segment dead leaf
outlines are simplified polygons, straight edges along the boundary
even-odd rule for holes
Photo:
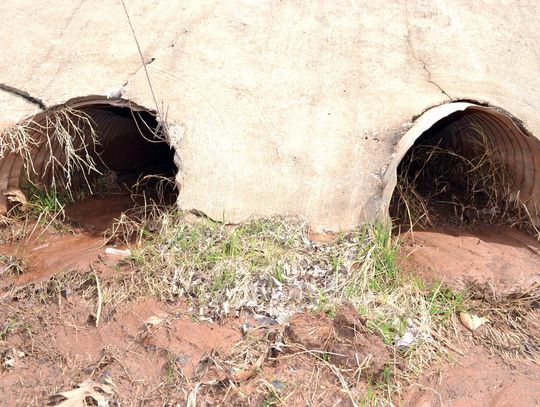
[[[25,195],[21,190],[17,189],[12,189],[5,192],[4,193],[4,194],[11,203],[19,204],[20,206],[19,207],[20,211],[25,212],[28,210],[28,203],[27,199]]]
[[[479,317],[475,315],[465,312],[460,312],[459,316],[461,322],[465,327],[471,331],[473,331],[479,328],[480,326],[489,321],[485,318]]]
[[[75,389],[62,392],[51,397],[55,400],[59,398],[64,398],[59,404],[55,404],[56,407],[85,407],[89,404],[85,401],[89,398],[96,402],[98,407],[109,407],[109,396],[113,395],[112,385],[106,384],[101,384],[90,379],[88,379],[78,385]]]
[[[159,317],[154,315],[155,316],[151,316],[144,321],[145,324],[149,326],[155,326],[160,324],[164,321],[163,319]]]

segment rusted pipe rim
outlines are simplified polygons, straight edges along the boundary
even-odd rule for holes
[[[154,111],[145,108],[127,100],[119,99],[109,99],[102,96],[88,96],[69,100],[65,104],[56,106],[34,115],[31,119],[33,123],[43,124],[48,115],[64,106],[83,112],[88,116],[98,137],[97,149],[92,146],[96,155],[95,159],[101,165],[101,169],[110,169],[114,171],[121,171],[138,168],[150,163],[157,162],[165,156],[172,161],[173,152],[167,142],[155,138],[154,129],[158,127],[158,120]],[[50,145],[41,141],[45,139],[43,133],[32,126],[30,131],[38,141],[37,145],[31,147],[29,153],[32,158],[33,169],[30,173],[32,182],[47,186],[51,181],[50,168],[46,166],[51,153],[58,159],[62,161],[62,146],[54,139]],[[7,204],[3,192],[13,188],[20,188],[20,182],[24,169],[24,159],[16,154],[10,153],[0,159],[0,211],[6,212]],[[84,175],[74,174],[75,184],[81,185]],[[90,128],[86,125],[83,131],[87,136]]]

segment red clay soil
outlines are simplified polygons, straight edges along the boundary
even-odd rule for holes
[[[489,283],[497,293],[526,290],[540,282],[540,244],[530,236],[517,230],[506,227],[478,227],[472,231],[464,231],[448,227],[442,230],[422,230],[406,233],[401,236],[401,264],[406,270],[420,275],[427,281],[441,281],[458,289],[462,288],[469,282]],[[485,348],[478,346],[470,349],[452,365],[435,367],[435,372],[425,377],[411,387],[399,404],[405,406],[422,407],[517,407],[540,406],[540,366],[537,361],[522,359],[509,359],[489,354]],[[540,318],[538,312],[533,318]]]
[[[109,405],[184,405],[190,394],[196,393],[195,406],[221,405],[236,406],[267,405],[282,400],[284,405],[351,406],[365,395],[370,380],[375,379],[393,361],[389,351],[378,337],[365,331],[365,323],[350,306],[345,306],[333,320],[322,314],[299,314],[292,319],[287,327],[273,325],[252,326],[248,335],[242,336],[240,325],[247,320],[240,318],[227,321],[222,324],[198,322],[188,316],[182,304],[168,305],[151,300],[130,304],[126,308],[110,315],[106,313],[97,328],[90,317],[96,310],[75,294],[66,301],[40,303],[4,302],[0,311],[1,320],[12,320],[15,324],[4,336],[1,356],[0,381],[0,406],[46,406],[53,394],[70,389],[90,378],[98,382],[108,380],[113,381],[115,390]],[[396,400],[396,405],[419,407],[473,407],[534,406],[540,404],[540,367],[530,362],[520,361],[503,361],[478,347],[470,350],[452,366],[443,365],[411,387],[402,400]],[[250,362],[241,353],[244,347],[252,346],[253,360],[260,358],[261,364]],[[228,370],[218,360],[237,359],[236,369]],[[285,343],[278,353],[273,347],[277,343]],[[10,356],[14,365],[8,368],[5,362]],[[343,381],[355,384],[346,391]],[[341,377],[330,366],[339,367]]]
[[[462,288],[469,282],[476,281],[480,283],[490,282],[498,292],[529,288],[540,280],[540,244],[526,233],[507,227],[478,227],[473,231],[466,231],[450,228],[434,230],[420,230],[406,233],[401,236],[401,246],[402,264],[405,269],[413,270],[428,281],[438,280],[456,288]]]
[[[62,234],[50,227],[44,230],[40,227],[28,227],[33,232],[24,239],[13,243],[0,246],[0,254],[7,256],[12,256],[24,262],[28,272],[0,283],[0,287],[8,283],[14,283],[18,285],[42,281],[57,273],[73,270],[86,270],[91,266],[101,263],[114,263],[118,260],[118,256],[105,254],[103,234],[125,210],[132,208],[134,204],[129,194],[124,193],[108,196],[90,196],[79,202],[67,206],[65,210],[66,221],[77,227],[69,226]],[[121,249],[125,247],[114,247]]]
[[[107,254],[103,237],[81,230],[75,232],[60,234],[38,228],[31,236],[16,243],[0,246],[0,254],[13,257],[23,262],[26,271],[22,274],[7,278],[0,282],[0,288],[13,283],[18,286],[31,283],[37,283],[45,280],[56,274],[74,270],[88,270],[92,267],[100,269],[104,266],[108,269],[122,257],[116,254]],[[110,246],[122,250],[122,245]]]
[[[27,272],[2,283],[14,283],[18,285],[42,281],[57,273],[77,269],[85,269],[97,261],[100,254],[104,253],[103,244],[103,238],[88,235],[84,233],[73,235],[74,234],[56,235],[46,232],[42,235],[38,232],[26,240],[10,245],[0,247],[0,253],[6,256],[14,256],[18,259],[22,259],[27,267]]]
[[[107,230],[122,213],[134,206],[134,202],[129,192],[103,196],[90,196],[81,201],[68,205],[65,210],[67,219],[83,229],[89,234],[94,234],[98,235]]]
[[[1,357],[0,380],[0,406],[48,405],[53,394],[71,389],[90,378],[98,383],[106,381],[114,383],[114,393],[110,398],[111,405],[184,405],[191,393],[196,395],[196,406],[230,405],[264,405],[275,394],[284,397],[288,406],[307,405],[331,406],[336,405],[350,406],[364,394],[368,381],[376,378],[390,361],[389,351],[377,336],[365,332],[364,322],[351,307],[345,309],[333,320],[322,314],[299,314],[286,328],[274,325],[251,326],[248,335],[243,336],[240,329],[242,318],[227,321],[222,324],[197,322],[188,317],[183,306],[166,305],[152,300],[131,304],[125,309],[107,317],[96,328],[90,316],[95,311],[78,296],[73,296],[66,302],[38,304],[6,303],[0,313],[3,320],[15,310],[20,319],[4,335]],[[338,366],[349,383],[356,382],[355,386],[347,392],[339,376],[330,366]],[[228,360],[237,360],[231,370],[222,364]],[[325,331],[328,335],[313,335],[313,328]],[[272,348],[277,342],[286,342],[283,349]],[[258,364],[247,361],[250,355],[259,360]]]
[[[48,399],[60,389],[67,390],[89,378],[96,380],[107,376],[113,380],[117,394],[116,398],[132,405],[161,405],[162,390],[172,374],[168,367],[170,363],[178,364],[186,376],[190,377],[203,354],[222,349],[230,348],[241,336],[239,330],[227,325],[211,324],[195,322],[184,313],[182,307],[176,308],[167,307],[152,300],[134,304],[96,328],[88,317],[93,311],[82,305],[77,297],[57,305],[52,304],[30,307],[24,312],[24,327],[14,326],[6,336],[6,344],[3,359],[10,353],[16,356],[13,368],[0,368],[0,406],[47,405]]]
[[[520,360],[503,360],[499,357],[488,354],[484,348],[476,347],[469,350],[465,356],[459,359],[457,364],[444,366],[428,377],[424,378],[410,388],[401,404],[410,407],[531,407],[540,405],[540,366],[530,361]]]
[[[287,327],[273,325],[253,327],[243,336],[240,327],[247,319],[239,318],[212,324],[194,320],[181,302],[166,304],[148,298],[117,305],[114,310],[104,307],[99,325],[95,326],[96,302],[84,297],[84,289],[66,296],[0,297],[0,406],[46,406],[53,394],[70,389],[90,378],[96,381],[108,379],[114,381],[115,392],[110,405],[141,405],[156,406],[184,404],[192,396],[193,405],[272,405],[281,401],[285,405],[351,406],[364,396],[371,380],[376,380],[392,362],[392,349],[383,344],[380,338],[366,330],[364,321],[351,306],[345,305],[333,320],[322,314],[303,314],[295,316]],[[441,231],[417,231],[402,236],[403,267],[430,280],[438,279],[459,288],[469,281],[491,282],[499,291],[529,286],[540,280],[540,245],[528,235],[508,228],[479,228],[472,233],[448,229]],[[540,406],[540,367],[532,362],[503,360],[478,347],[470,350],[453,366],[433,366],[434,373],[415,384],[396,405],[420,407]],[[22,287],[43,280],[60,271],[95,269],[103,283],[116,275],[111,266],[118,260],[104,255],[103,239],[98,235],[129,205],[124,196],[110,198],[108,216],[102,216],[104,199],[91,199],[67,210],[67,216],[81,227],[76,234],[35,233],[29,240],[0,247],[0,253],[24,259],[30,271],[0,283],[0,290],[14,282]],[[236,360],[236,367],[226,366],[226,360]],[[255,347],[243,355],[246,346]],[[355,384],[347,389],[345,382]],[[331,366],[340,368],[338,374]]]

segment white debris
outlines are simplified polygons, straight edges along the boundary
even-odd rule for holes
[[[106,97],[109,99],[120,99],[122,96],[122,87],[117,87],[113,88],[110,88],[104,92]]]
[[[417,338],[421,332],[421,329],[415,325],[411,318],[407,319],[407,328],[404,332],[402,336],[396,338],[397,341],[395,345],[398,348],[410,347]]]
[[[128,249],[117,249],[109,247],[105,249],[105,254],[109,255],[113,255],[118,256],[127,257],[131,255],[131,251]]]

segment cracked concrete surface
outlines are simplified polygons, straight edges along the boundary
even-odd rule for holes
[[[536,23],[540,17],[540,5],[534,0],[496,4],[488,0],[389,1],[382,3],[365,0],[306,3],[302,1],[219,2],[206,0],[195,2],[177,0],[153,3],[137,0],[126,2],[146,61],[155,58],[147,67],[159,105],[165,109],[171,129],[181,129],[182,135],[174,145],[183,165],[177,179],[181,185],[179,204],[183,209],[196,209],[213,218],[237,221],[256,215],[289,214],[302,216],[321,229],[346,229],[380,215],[385,180],[381,175],[391,162],[396,142],[410,126],[410,119],[432,107],[453,100],[476,100],[501,107],[519,119],[536,138],[540,133],[540,76],[540,32]],[[0,7],[5,23],[0,28],[0,37],[8,39],[0,51],[0,82],[38,96],[48,107],[82,96],[106,94],[107,90],[121,88],[121,96],[148,108],[155,108],[143,68],[120,2],[107,0],[35,4],[25,0],[3,0]],[[35,111],[36,106],[0,92],[1,126],[23,118]]]
[[[409,18],[409,0],[405,4],[405,12],[406,36],[406,40],[410,53],[413,58],[422,68],[426,74],[427,78],[427,82],[433,85],[439,89],[441,93],[447,96],[450,101],[453,98],[438,84],[433,80],[432,75],[428,68],[427,69],[426,62],[420,57],[419,57],[411,39],[411,31]]]
[[[30,95],[26,91],[12,87],[8,85],[1,83],[0,84],[0,90],[11,93],[20,97],[36,105],[41,109],[43,110],[47,109],[47,106],[40,99]]]

